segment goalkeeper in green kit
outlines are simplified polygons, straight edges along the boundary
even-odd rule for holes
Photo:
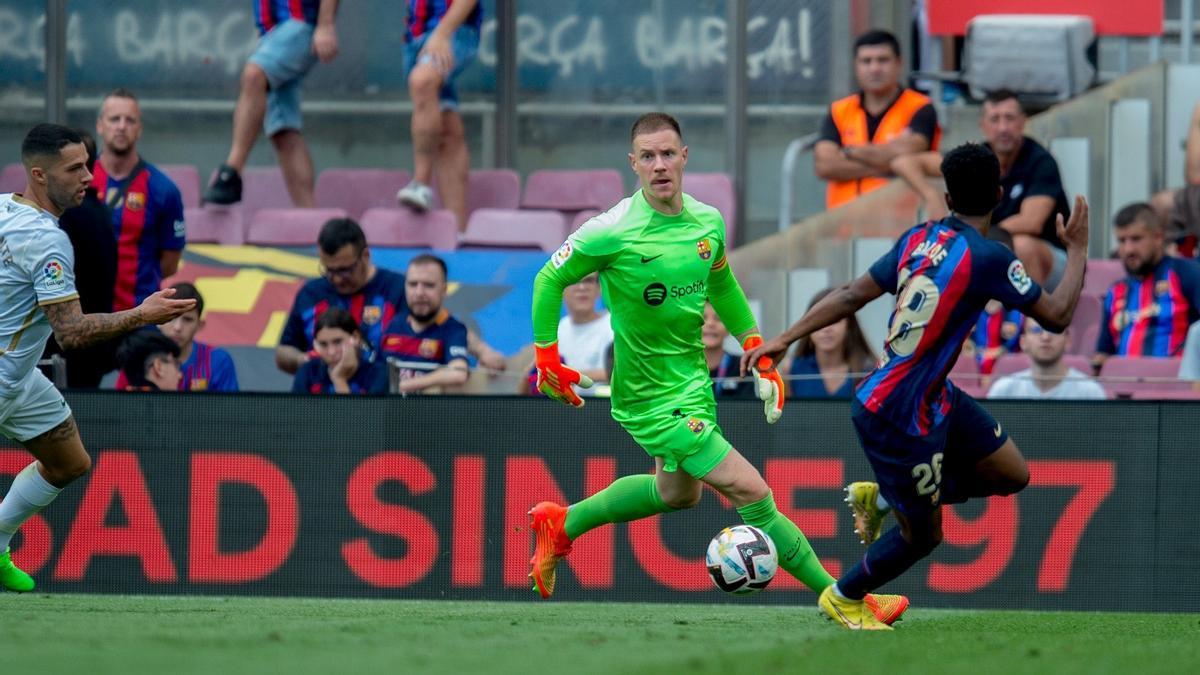
[[[554,593],[556,563],[571,551],[572,542],[587,531],[609,523],[624,522],[696,506],[706,482],[730,500],[746,523],[759,528],[775,541],[782,567],[818,594],[833,582],[799,528],[777,509],[771,492],[760,473],[726,440],[716,422],[715,402],[700,336],[705,303],[710,302],[732,334],[749,350],[763,342],[743,291],[727,264],[724,220],[717,210],[683,193],[683,173],[688,157],[678,122],[664,113],[649,113],[632,126],[630,164],[640,180],[640,189],[605,213],[588,221],[557,250],[535,279],[533,316],[538,388],[552,398],[577,407],[584,404],[571,385],[590,387],[592,380],[562,363],[556,345],[563,289],[598,270],[604,299],[612,315],[615,362],[611,385],[612,415],[655,460],[656,473],[622,477],[600,492],[569,507],[542,501],[530,511],[536,544],[530,576],[543,599]],[[778,371],[754,371],[759,398],[764,400],[767,422],[775,423],[783,412],[784,390]],[[901,596],[874,595],[868,602],[880,620],[890,624],[906,610],[909,601]]]

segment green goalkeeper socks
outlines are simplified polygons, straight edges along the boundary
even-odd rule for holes
[[[641,474],[619,478],[603,490],[571,506],[565,520],[565,532],[572,540],[590,530],[608,523],[626,522],[674,510],[664,503],[658,493],[653,475]]]
[[[772,494],[768,494],[765,498],[737,509],[746,524],[759,528],[773,540],[777,548],[780,566],[816,593],[820,593],[827,587],[835,582],[834,578],[823,568],[811,546],[797,525],[788,518],[778,512]]]

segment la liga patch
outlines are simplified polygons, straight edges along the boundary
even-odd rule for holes
[[[57,260],[50,260],[45,265],[42,272],[44,287],[49,290],[60,290],[66,287],[66,281],[63,263]]]
[[[1018,292],[1023,295],[1029,292],[1033,282],[1027,274],[1021,261],[1019,260],[1013,260],[1008,268],[1007,273],[1008,280]]]
[[[571,256],[573,252],[573,248],[569,240],[566,240],[555,252],[551,257],[551,263],[556,269],[561,267]]]

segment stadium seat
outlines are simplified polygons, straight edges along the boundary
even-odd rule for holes
[[[1070,327],[1068,352],[1072,354],[1090,354],[1094,352],[1097,330],[1088,330],[1098,327],[1102,317],[1102,307],[1100,298],[1094,295],[1081,294]],[[1090,334],[1090,343],[1087,341]]]
[[[169,177],[179,190],[181,195],[184,208],[200,207],[200,192],[199,173],[196,167],[192,165],[160,165],[158,168]]]
[[[241,211],[235,208],[212,205],[204,207],[185,207],[184,216],[186,227],[186,238],[189,243],[214,243],[226,245],[241,245],[245,243],[246,236],[244,219]]]
[[[262,245],[293,246],[314,246],[321,227],[330,219],[347,217],[346,210],[335,208],[300,209],[296,208],[264,208],[256,211],[250,222],[247,232],[246,243]]]
[[[352,218],[359,219],[369,208],[396,208],[396,192],[411,180],[410,172],[403,170],[373,169],[326,169],[321,172],[317,179],[315,189],[315,202],[319,208],[343,208]]]
[[[454,250],[458,244],[458,230],[456,216],[449,210],[440,209],[419,215],[408,208],[372,208],[363,213],[360,223],[369,244],[373,246],[414,247],[426,247],[442,250]]]
[[[243,181],[243,201],[230,206],[241,210],[245,219],[250,222],[258,210],[266,208],[292,208],[293,204],[287,190],[280,168],[273,167],[248,167],[241,173]],[[209,179],[210,184],[215,177],[215,169]]]
[[[949,374],[949,378],[957,385],[970,393],[982,389],[982,376],[979,371],[975,357],[964,354],[960,354]]]
[[[1086,274],[1082,294],[1094,296],[1103,299],[1112,284],[1126,276],[1126,272],[1121,261],[1113,259],[1090,259],[1087,263]]]
[[[1180,362],[1179,358],[1129,357],[1114,356],[1107,359],[1102,366],[1100,374],[1101,382],[1107,391],[1115,397],[1127,397],[1138,391],[1179,391],[1191,388],[1191,382],[1177,380]]]
[[[1012,353],[1002,355],[997,359],[991,375],[993,379],[1019,372],[1032,366],[1030,357],[1023,353]],[[1091,360],[1086,356],[1078,354],[1065,354],[1063,358],[1066,365],[1088,375],[1092,374]]]
[[[1200,400],[1200,392],[1193,389],[1181,389],[1179,390],[1152,390],[1136,391],[1132,393],[1132,398],[1136,400]]]
[[[527,178],[520,205],[524,209],[551,209],[573,214],[584,209],[609,209],[624,197],[624,190],[621,174],[613,169],[596,170],[541,170],[532,172]]]
[[[579,229],[586,221],[602,213],[602,211],[591,209],[590,209],[577,212],[573,217],[570,225],[568,234],[572,233]]]
[[[469,177],[467,199],[467,217],[482,208],[505,209],[518,209],[520,202],[520,177],[516,171],[509,169],[470,170]]]
[[[735,213],[736,203],[733,181],[728,174],[721,172],[702,173],[685,173],[684,182],[684,191],[693,197],[718,209],[722,215],[725,222],[727,247],[732,248],[736,231]]]
[[[24,165],[20,163],[13,163],[5,166],[0,173],[0,193],[6,193],[19,192],[25,188],[26,181],[26,177]]]
[[[471,216],[467,229],[460,241],[460,245],[495,247],[534,247],[546,252],[553,252],[561,245],[566,236],[567,221],[558,211],[542,210],[480,209]]]

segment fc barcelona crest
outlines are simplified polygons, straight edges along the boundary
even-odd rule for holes
[[[381,319],[382,311],[380,307],[375,305],[368,305],[363,308],[362,319],[362,323],[365,325],[372,326],[378,324]]]
[[[706,239],[702,239],[697,242],[698,255],[703,260],[709,260],[712,255],[712,250],[708,240]]]
[[[705,423],[695,417],[690,417],[687,422],[687,426],[693,433],[698,434],[702,432],[705,427]]]
[[[424,358],[432,359],[437,357],[439,352],[440,344],[439,340],[429,339],[422,339],[418,349],[420,355]]]
[[[126,197],[125,202],[125,208],[131,211],[138,211],[144,209],[146,196],[144,193],[136,192],[129,192]]]

